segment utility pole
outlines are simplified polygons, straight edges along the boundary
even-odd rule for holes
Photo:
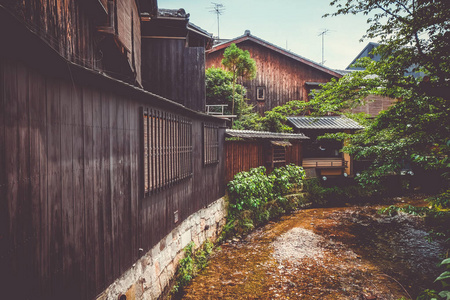
[[[209,8],[211,9],[210,11],[211,13],[215,13],[217,15],[217,19],[218,31],[217,38],[220,39],[220,33],[219,16],[224,13],[223,12],[225,9],[224,5],[220,3],[211,2],[211,3],[213,6]]]
[[[329,31],[330,30],[326,29],[325,30],[321,32],[318,36],[322,36],[322,60],[321,64],[324,65],[325,62],[324,57],[324,37]]]

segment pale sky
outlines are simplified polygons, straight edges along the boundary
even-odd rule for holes
[[[221,3],[226,8],[220,18],[220,38],[234,38],[244,34],[245,29],[250,30],[252,34],[280,47],[285,48],[295,53],[318,63],[322,62],[322,38],[318,35],[325,30],[329,30],[324,39],[324,52],[325,66],[335,69],[345,69],[367,44],[370,40],[359,41],[368,27],[366,22],[367,16],[361,15],[350,15],[334,17],[322,18],[323,14],[333,12],[336,8],[329,6],[330,0],[281,0],[275,1],[243,0],[158,0],[158,7],[173,9],[183,8],[190,14],[190,22],[217,36],[217,16],[209,12],[213,6],[211,2]]]

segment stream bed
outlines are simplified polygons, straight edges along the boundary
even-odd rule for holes
[[[441,260],[440,256],[445,250],[439,241],[427,241],[428,230],[421,218],[401,213],[391,217],[376,213],[380,208],[393,204],[426,205],[420,198],[393,198],[382,205],[352,206],[333,208],[318,208],[302,210],[259,228],[241,240],[235,239],[224,243],[211,257],[208,266],[185,289],[184,299],[385,299],[414,298],[424,289],[433,287],[433,281],[440,273],[437,265]]]

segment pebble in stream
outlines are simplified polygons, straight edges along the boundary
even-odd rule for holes
[[[186,289],[186,293],[183,299],[370,299],[373,294],[379,299],[389,299],[396,300],[407,295],[399,282],[411,293],[416,293],[424,287],[429,287],[439,271],[435,265],[443,249],[438,242],[429,243],[425,240],[426,230],[418,218],[402,215],[394,217],[380,216],[376,212],[379,207],[364,207],[311,209],[300,211],[277,222],[271,223],[247,236],[243,241],[222,245],[222,249],[213,255],[209,265]]]

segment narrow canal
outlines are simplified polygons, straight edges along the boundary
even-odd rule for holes
[[[394,216],[381,215],[376,212],[384,205],[365,205],[334,208],[320,208],[303,210],[260,228],[241,240],[229,241],[214,253],[208,266],[187,288],[183,299],[386,299],[415,298],[420,291],[427,288],[432,288],[434,279],[440,274],[437,265],[444,250],[442,245],[436,241],[427,241],[428,230],[421,218],[401,213]],[[397,202],[402,205],[406,202],[416,205],[425,205],[420,199],[396,198],[383,206]]]

